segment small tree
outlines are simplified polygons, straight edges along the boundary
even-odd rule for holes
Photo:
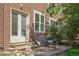
[[[65,30],[65,32],[66,36],[70,39],[68,40],[71,40],[71,45],[72,43],[76,38],[79,32],[79,4],[64,4],[62,5],[66,8],[63,10],[63,14],[67,16],[66,20],[67,18],[67,26]]]
[[[65,28],[65,33],[67,37],[68,37],[71,42],[72,45],[72,43],[76,38],[79,32],[79,17],[78,19],[79,15],[74,15],[72,16],[68,19],[67,26],[66,30]]]
[[[65,36],[69,38],[70,41],[71,39],[71,44],[73,40],[74,41],[79,33],[79,4],[77,3],[75,4],[61,4],[60,3],[61,7],[58,7],[54,4],[51,5],[48,9],[48,13],[52,16],[58,14],[62,9],[62,13],[65,15],[63,17],[65,21],[66,18],[66,26],[62,28],[64,29],[59,30],[53,29],[53,26],[52,29],[53,31],[52,31],[58,38],[58,32],[60,35],[60,33],[64,35],[65,33]],[[54,26],[54,28],[55,28],[55,27]],[[56,31],[54,31],[54,30],[55,30]],[[57,33],[54,33],[55,32]]]
[[[61,41],[59,40],[62,39],[62,31],[63,25],[62,27],[63,23],[63,22],[59,20],[56,22],[55,23],[57,24],[49,26],[49,32],[52,37],[53,35],[54,40],[55,38],[57,42]],[[60,14],[63,8],[61,6],[57,6],[57,4],[53,3],[51,3],[48,9],[47,10],[47,11],[50,15],[52,17],[59,14],[59,12]]]

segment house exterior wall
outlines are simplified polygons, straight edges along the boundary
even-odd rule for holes
[[[10,28],[11,30],[11,24],[10,26],[11,18],[10,20],[11,16],[10,13],[11,15],[11,9],[14,9],[19,10],[25,12],[30,13],[30,17],[29,22],[30,20],[30,27],[29,25],[30,31],[30,36],[29,41],[34,41],[35,37],[35,34],[38,35],[42,34],[41,35],[43,34],[41,33],[36,33],[34,31],[34,14],[33,16],[34,12],[33,10],[38,10],[36,11],[43,12],[45,15],[45,20],[47,16],[48,18],[49,16],[46,11],[47,7],[48,9],[48,4],[46,3],[26,3],[22,4],[18,3],[20,4],[14,3],[15,4],[10,3],[12,4],[4,4],[4,10],[3,8],[3,6],[1,3],[0,6],[0,43],[2,39],[3,41],[3,32],[2,34],[3,30],[3,20],[2,22],[3,18],[3,9],[4,11],[5,21],[5,42],[6,48],[10,47],[10,41],[11,37],[10,30],[11,32]],[[45,33],[42,33],[45,34],[46,34],[46,30]],[[23,6],[22,7],[22,5],[23,5]],[[46,28],[46,25],[45,26]]]
[[[3,17],[4,13],[3,15],[4,11],[4,5],[2,4],[0,4],[0,47],[2,47],[3,39]]]

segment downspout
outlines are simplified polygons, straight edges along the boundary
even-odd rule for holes
[[[6,21],[5,16],[5,4],[3,4],[3,49],[5,52],[6,48],[6,44],[5,33],[5,19]]]

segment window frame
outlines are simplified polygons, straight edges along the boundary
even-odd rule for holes
[[[34,32],[43,33],[45,33],[45,13],[44,15],[43,13],[36,10],[34,10]],[[37,32],[35,29],[35,22],[36,24],[35,19],[35,14],[39,14],[39,30]],[[43,22],[44,26],[44,31],[41,31],[41,23],[42,25],[41,21],[41,17],[43,14],[44,17],[44,24]]]
[[[21,34],[17,36],[12,35],[12,12],[16,12],[19,13],[17,12],[22,13],[28,16],[26,17],[27,19],[27,35],[26,33],[27,37],[26,35],[27,40],[26,40],[28,43],[30,36],[30,27],[29,29],[30,25],[30,16],[31,14],[27,12],[14,8],[10,8],[10,14],[9,12],[10,16],[10,43],[14,43],[22,41],[22,42],[26,42],[23,40],[25,40],[24,36],[21,36]],[[20,41],[16,40],[19,39],[20,39]],[[22,39],[21,40],[21,38],[22,38]]]

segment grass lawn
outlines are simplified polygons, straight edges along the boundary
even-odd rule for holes
[[[65,55],[70,56],[79,56],[79,48],[72,48],[70,49],[66,51],[65,50]]]

